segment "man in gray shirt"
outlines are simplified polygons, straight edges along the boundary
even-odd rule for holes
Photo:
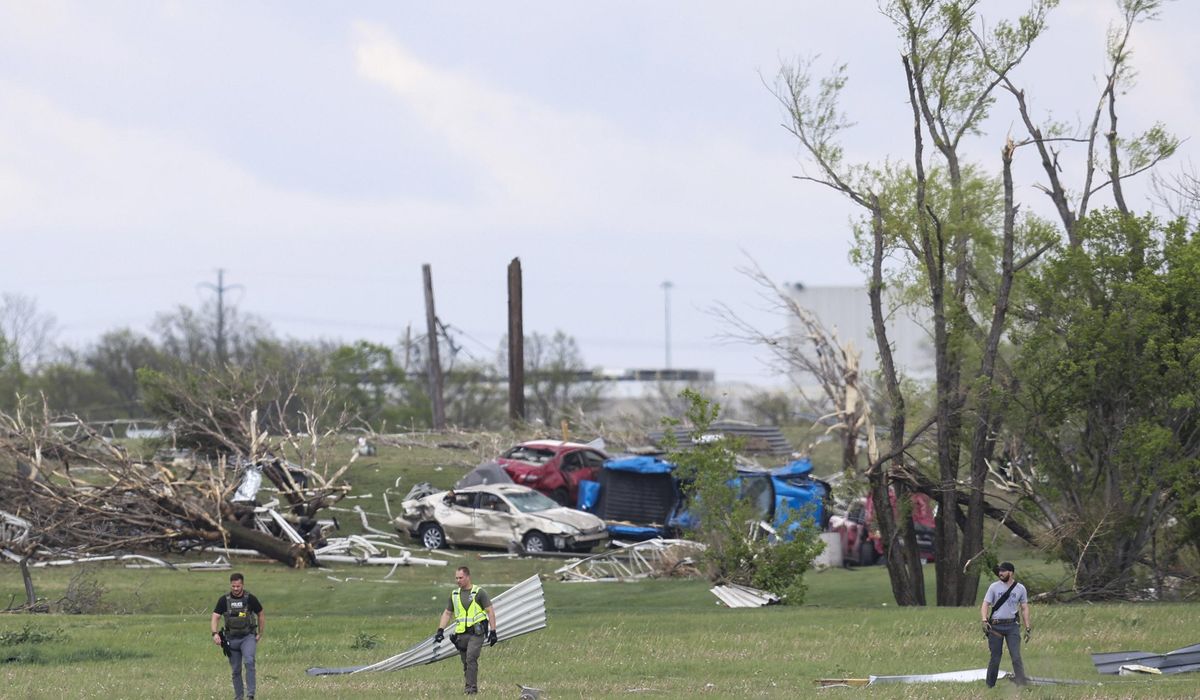
[[[986,684],[990,688],[995,686],[1004,644],[1006,640],[1015,678],[1018,685],[1025,685],[1026,679],[1020,650],[1021,642],[1020,627],[1018,623],[1018,610],[1024,622],[1025,642],[1030,640],[1032,633],[1027,591],[1023,584],[1015,582],[1015,566],[1009,562],[1003,562],[995,570],[999,580],[989,586],[980,609],[983,630],[988,641],[990,656],[986,677]]]

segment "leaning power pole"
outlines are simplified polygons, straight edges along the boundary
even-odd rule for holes
[[[424,264],[422,268],[423,272],[427,325],[428,347],[428,369],[432,414],[433,430],[445,430],[445,413],[443,399],[443,381],[439,357],[437,323],[434,302],[431,269],[430,264]]]
[[[508,267],[508,341],[509,411],[510,419],[514,424],[524,422],[525,415],[523,331],[522,288],[522,274],[519,258],[514,258]]]

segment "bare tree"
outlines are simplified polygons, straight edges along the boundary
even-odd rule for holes
[[[38,311],[36,300],[26,295],[5,292],[0,298],[0,337],[5,356],[0,359],[0,366],[5,365],[27,373],[34,371],[48,360],[54,351],[54,342],[57,332],[57,323],[53,315]]]

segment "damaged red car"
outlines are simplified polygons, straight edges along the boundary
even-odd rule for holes
[[[586,444],[553,440],[536,440],[519,444],[506,451],[496,460],[515,483],[532,488],[548,496],[561,505],[573,506],[578,500],[579,482],[585,480],[595,480],[600,469],[609,456],[599,448]]]

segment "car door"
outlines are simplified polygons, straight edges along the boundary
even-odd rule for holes
[[[439,506],[435,510],[435,516],[445,533],[449,541],[458,544],[477,544],[474,522],[476,505],[480,494],[476,492],[448,492]]]
[[[480,498],[475,514],[475,534],[481,545],[505,548],[512,541],[520,541],[519,519],[511,505],[498,495],[484,492],[479,494]]]

